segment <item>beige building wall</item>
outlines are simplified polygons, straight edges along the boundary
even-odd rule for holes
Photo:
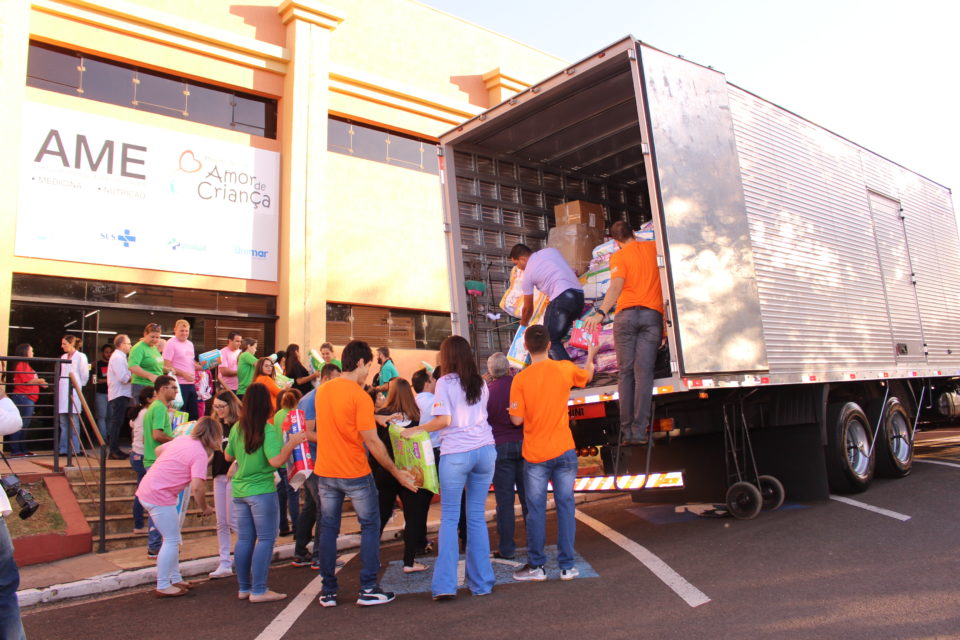
[[[558,70],[564,61],[411,0],[284,0],[249,0],[242,4],[224,0],[58,0],[0,1],[0,83],[3,112],[18,117],[24,98],[281,152],[282,198],[279,282],[270,282],[14,257],[12,232],[5,234],[0,246],[0,317],[9,318],[11,273],[20,272],[273,295],[278,297],[278,343],[296,342],[309,349],[324,341],[326,301],[447,312],[449,303],[439,177],[325,151],[327,113],[431,139],[494,103]],[[28,38],[277,99],[280,103],[277,141],[24,87]],[[5,154],[3,175],[10,188],[0,207],[0,224],[13,231],[17,213],[18,155]],[[7,331],[0,332],[0,351],[6,352]]]

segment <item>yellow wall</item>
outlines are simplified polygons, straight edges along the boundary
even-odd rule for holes
[[[328,242],[328,299],[332,301],[440,311],[449,311],[450,307],[439,176],[330,152],[328,158]]]
[[[233,0],[36,0],[0,0],[9,18],[0,18],[0,29],[20,37],[20,45],[6,36],[0,78],[5,113],[22,101],[26,56],[22,49],[28,20],[30,38],[278,99],[280,139],[274,141],[97,102],[30,89],[29,98],[104,115],[280,151],[283,159],[283,213],[279,251],[288,257],[280,264],[280,282],[273,283],[13,257],[11,236],[0,247],[0,317],[8,317],[11,271],[278,295],[278,343],[297,342],[309,348],[323,342],[326,301],[448,312],[450,303],[438,176],[326,152],[324,126],[327,112],[432,139],[513,91],[550,75],[565,64],[559,59],[411,0],[248,0],[240,5]],[[4,174],[12,188],[0,210],[0,224],[12,230],[16,216],[17,154],[8,154],[12,166]],[[317,96],[318,89],[327,97],[306,105],[284,102],[296,96]],[[310,131],[307,152],[303,148],[304,131]],[[317,248],[317,234],[323,237],[324,249]]]

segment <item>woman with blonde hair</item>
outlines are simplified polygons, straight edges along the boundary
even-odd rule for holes
[[[155,593],[158,597],[175,597],[184,595],[194,585],[183,580],[179,569],[180,517],[177,508],[178,494],[188,485],[202,515],[213,514],[213,509],[205,502],[208,453],[222,448],[222,431],[219,422],[209,417],[204,417],[197,421],[190,434],[178,437],[157,447],[158,458],[147,471],[136,492],[137,497],[149,514],[162,537],[162,544],[157,559],[157,585]]]
[[[393,512],[396,501],[399,496],[402,505],[404,517],[404,547],[403,570],[407,574],[426,570],[428,566],[415,561],[416,553],[421,546],[426,535],[429,506],[434,494],[430,491],[421,488],[415,493],[401,486],[392,475],[384,470],[371,455],[369,460],[379,494],[380,520],[380,531],[381,535]],[[388,394],[384,406],[375,413],[382,415],[392,415],[399,414],[402,422],[410,421],[410,426],[418,425],[421,418],[412,387],[406,379],[397,377],[390,380],[388,384]],[[377,429],[378,435],[385,445],[388,453],[393,460],[394,456],[388,428],[378,424]]]

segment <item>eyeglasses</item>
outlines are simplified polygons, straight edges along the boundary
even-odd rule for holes
[[[217,410],[228,408],[226,404],[222,404],[214,403],[212,407]]]

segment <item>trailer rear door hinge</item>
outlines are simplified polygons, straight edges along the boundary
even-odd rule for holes
[[[663,256],[659,255],[657,257],[657,264],[658,268],[665,268],[665,261]]]
[[[650,147],[648,143],[641,143],[641,149],[643,154],[646,155],[650,155]]]
[[[671,361],[671,371],[673,374],[677,374],[679,370],[677,361]]]
[[[444,233],[451,233],[452,231],[451,224],[447,222],[443,222],[443,227]]]
[[[637,58],[636,50],[634,49],[629,49],[627,52],[628,59],[634,62]]]

